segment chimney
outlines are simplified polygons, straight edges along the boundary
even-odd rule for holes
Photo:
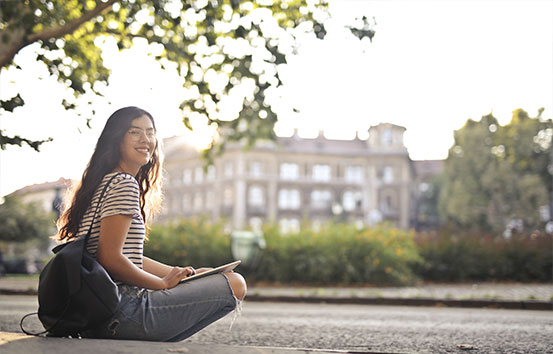
[[[324,130],[321,129],[319,130],[318,139],[323,139],[325,138],[324,134]]]

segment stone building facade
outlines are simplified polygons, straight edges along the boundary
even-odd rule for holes
[[[416,215],[416,199],[418,191],[415,167],[403,142],[404,127],[385,123],[369,128],[369,139],[337,140],[327,139],[321,132],[317,138],[311,139],[300,138],[296,133],[290,137],[279,137],[276,142],[260,142],[248,150],[238,144],[230,145],[214,164],[206,169],[199,153],[177,137],[164,140],[166,178],[164,185],[165,202],[160,220],[203,215],[213,220],[225,220],[229,229],[259,228],[264,223],[278,223],[282,231],[295,231],[306,225],[317,228],[332,220],[345,221],[359,225],[371,225],[385,220],[401,228],[412,228]]]

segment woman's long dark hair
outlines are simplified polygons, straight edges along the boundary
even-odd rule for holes
[[[72,200],[59,219],[57,224],[59,229],[57,239],[61,241],[65,239],[70,240],[76,236],[82,219],[91,202],[93,195],[105,175],[113,171],[118,167],[121,157],[120,145],[125,135],[131,126],[132,121],[143,116],[149,117],[155,130],[155,123],[151,114],[137,107],[125,107],[114,112],[109,118],[99,138],[92,156],[83,174],[81,182],[74,190]],[[150,214],[156,212],[159,208],[161,200],[161,180],[160,176],[161,165],[157,140],[150,160],[147,164],[141,167],[135,177],[140,187],[140,209],[144,220],[146,223],[146,208]]]

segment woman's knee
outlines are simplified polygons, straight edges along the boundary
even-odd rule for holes
[[[247,286],[245,280],[241,274],[233,272],[228,272],[224,274],[227,276],[227,277],[234,294],[239,300],[243,300],[245,298],[247,291]]]

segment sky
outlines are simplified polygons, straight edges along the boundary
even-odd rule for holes
[[[501,124],[508,124],[513,110],[521,107],[534,117],[540,107],[545,108],[544,117],[553,119],[553,1],[527,0],[404,1],[396,0],[330,0],[331,17],[327,25],[328,34],[324,40],[302,39],[297,55],[288,57],[288,65],[281,73],[284,83],[281,100],[289,107],[280,109],[276,132],[281,136],[291,135],[295,127],[303,137],[314,137],[323,129],[327,138],[352,139],[358,131],[360,138],[367,138],[369,127],[385,121],[407,127],[404,142],[413,160],[444,159],[453,143],[453,132],[463,126],[467,119],[478,119],[492,112]],[[40,154],[29,148],[10,147],[0,153],[0,197],[31,184],[57,180],[61,177],[79,179],[92,153],[97,139],[109,115],[119,107],[137,105],[151,112],[155,118],[160,139],[183,133],[191,144],[206,147],[213,130],[199,121],[194,121],[194,131],[190,132],[184,127],[178,106],[184,93],[181,82],[173,70],[161,70],[144,45],[139,43],[126,52],[118,52],[109,41],[103,44],[105,65],[113,71],[108,84],[103,90],[104,98],[92,97],[95,114],[89,130],[85,120],[63,109],[59,102],[70,94],[36,62],[35,47],[26,47],[15,59],[24,71],[2,71],[0,75],[0,98],[7,99],[19,91],[26,101],[25,106],[0,118],[0,128],[7,133],[38,139],[53,137],[55,141],[43,145]],[[374,17],[376,34],[372,42],[358,40],[345,28],[359,15]],[[299,114],[291,113],[291,106],[300,110]]]

